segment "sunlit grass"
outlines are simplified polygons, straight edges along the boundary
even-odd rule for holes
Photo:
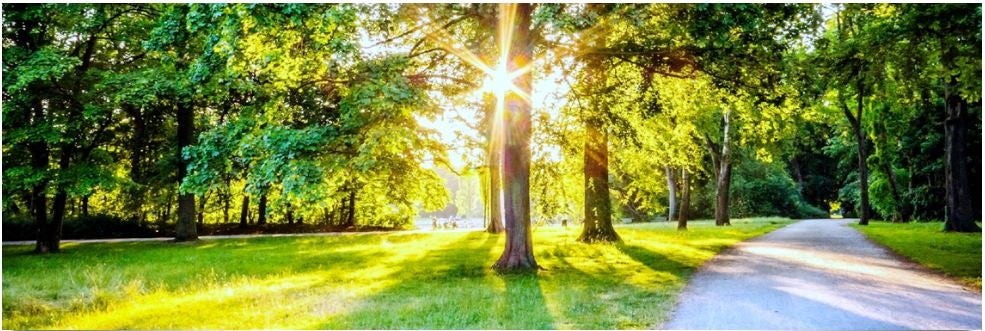
[[[30,246],[3,247],[3,328],[112,329],[253,329],[264,328],[291,329],[379,328],[442,329],[648,328],[660,325],[688,277],[699,265],[725,247],[787,224],[785,219],[733,220],[732,227],[716,228],[709,222],[692,222],[688,233],[678,233],[670,222],[618,226],[623,242],[619,244],[587,245],[576,242],[579,228],[542,228],[534,230],[535,255],[544,269],[536,275],[497,275],[490,268],[502,249],[505,237],[478,232],[441,232],[421,234],[386,234],[331,237],[291,237],[213,240],[190,244],[152,242],[101,244],[66,244],[64,253],[48,256],[29,255]]]
[[[967,285],[975,287],[980,291],[982,283],[982,233],[949,233],[943,232],[943,224],[939,222],[917,223],[894,223],[874,221],[867,226],[852,225],[873,240],[916,262],[955,278]]]

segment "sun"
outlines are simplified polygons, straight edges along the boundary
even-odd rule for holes
[[[510,73],[506,69],[505,64],[502,63],[497,65],[488,72],[486,74],[486,79],[481,89],[483,91],[492,93],[499,99],[504,98],[507,92],[514,88],[514,84],[512,81]]]

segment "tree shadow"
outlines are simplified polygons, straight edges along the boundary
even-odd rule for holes
[[[534,275],[498,275],[490,268],[498,254],[497,248],[503,236],[472,231],[439,247],[433,247],[419,257],[391,262],[396,266],[387,277],[390,281],[387,286],[367,296],[361,296],[349,302],[335,315],[326,314],[323,321],[301,327],[324,329],[550,329],[554,326],[540,287],[540,280]]]
[[[686,275],[694,271],[697,267],[682,263],[663,254],[651,250],[641,246],[621,243],[614,246],[621,252],[632,259],[655,271],[675,273],[673,274],[682,273]]]

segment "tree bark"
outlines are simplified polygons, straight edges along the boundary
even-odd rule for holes
[[[689,215],[690,191],[690,186],[689,175],[687,169],[682,169],[681,178],[681,206],[678,215],[678,230],[687,230],[687,223]]]
[[[607,134],[604,129],[599,129],[600,125],[595,121],[586,121],[586,129],[587,133],[584,150],[585,219],[579,241],[590,243],[595,242],[605,242],[618,241],[619,237],[612,226],[611,203],[608,181],[608,167]]]
[[[501,185],[502,174],[501,167],[502,161],[501,157],[502,149],[501,136],[496,136],[499,134],[494,132],[490,136],[490,149],[488,157],[489,167],[489,186],[488,197],[489,205],[487,209],[489,210],[489,221],[486,230],[489,233],[499,233],[504,231],[502,218],[503,214],[502,195],[503,191]]]
[[[244,193],[243,197],[240,216],[240,228],[244,228],[248,226],[249,212],[249,196]]]
[[[981,228],[976,224],[974,219],[975,215],[969,180],[968,157],[965,147],[967,132],[967,124],[970,120],[967,115],[967,103],[954,90],[957,83],[956,78],[952,78],[949,84],[945,85],[945,96],[947,117],[945,121],[945,170],[946,204],[945,231],[952,232],[981,232]]]
[[[513,92],[508,92],[506,96],[506,106],[503,116],[505,141],[502,183],[504,187],[504,216],[506,235],[506,243],[503,254],[493,266],[498,272],[536,271],[539,267],[534,259],[530,231],[530,201],[529,196],[531,117],[531,107],[530,102]],[[512,72],[524,67],[532,61],[532,41],[530,28],[532,4],[517,4],[515,10],[516,23],[512,26],[513,31],[507,69]],[[514,83],[522,93],[530,94],[532,90],[532,74],[528,71],[514,78]],[[504,11],[513,9],[511,5],[501,4],[499,14],[503,18],[510,14]]]
[[[355,206],[356,201],[357,197],[357,190],[353,187],[350,189],[349,196],[347,200],[348,205],[344,222],[342,225],[345,227],[351,227],[355,226],[356,211]]]
[[[258,208],[258,216],[257,225],[263,225],[267,223],[267,193],[263,193],[260,197]]]
[[[676,197],[677,194],[676,189],[676,177],[673,171],[669,166],[665,166],[665,175],[668,187],[668,210],[667,221],[671,221],[674,220],[676,213],[676,208],[677,204]]]
[[[603,68],[602,59],[598,56],[593,56],[587,59],[587,85],[592,89],[596,89],[590,96],[590,109],[583,117],[583,121],[586,131],[586,139],[584,143],[584,209],[585,219],[579,241],[589,243],[618,241],[619,237],[612,226],[611,196],[609,191],[608,166],[608,138],[607,126],[602,117],[608,112],[607,106],[601,102],[598,94],[603,92],[596,90],[606,84],[606,74]],[[586,48],[603,48],[605,42],[603,34],[595,33],[586,37]],[[595,4],[589,4],[587,8],[590,12],[600,13],[603,5]]]
[[[89,200],[90,196],[86,195],[81,198],[81,212],[82,216],[88,216],[89,214]]]
[[[181,103],[177,108],[177,130],[178,152],[178,174],[177,178],[179,187],[187,173],[187,162],[181,155],[183,149],[193,143],[194,137],[194,111],[191,105]],[[187,193],[182,193],[178,191],[178,218],[176,226],[176,234],[175,241],[193,241],[198,239],[197,230],[195,222],[195,198],[193,194]]]
[[[123,108],[130,116],[133,123],[133,131],[130,144],[130,179],[135,183],[134,187],[128,190],[129,200],[127,208],[130,213],[130,217],[135,220],[138,224],[143,224],[144,220],[144,216],[143,207],[146,187],[142,186],[145,184],[144,180],[143,161],[145,157],[144,153],[146,142],[146,124],[141,109],[128,105]]]
[[[229,211],[231,207],[230,196],[228,192],[228,191],[221,196],[223,205],[223,224],[228,224],[229,222]],[[228,189],[228,184],[227,187]]]
[[[49,252],[58,252],[60,249],[60,241],[63,223],[66,212],[66,207],[68,195],[65,187],[61,185],[57,185],[57,190],[52,203],[52,221],[48,225],[49,229],[46,232],[47,236],[45,240]],[[59,170],[66,171],[70,165],[71,157],[74,150],[73,146],[68,143],[64,143],[61,148],[61,153],[59,161]]]
[[[843,100],[842,107],[844,114],[852,126],[857,144],[857,149],[859,184],[860,188],[859,225],[868,225],[870,214],[868,188],[868,178],[866,137],[860,122],[863,114],[863,98],[861,81],[860,79],[858,89],[856,115],[852,114]]]
[[[723,126],[723,135],[721,149],[717,163],[718,167],[717,171],[715,220],[716,226],[726,226],[730,225],[729,212],[730,185],[732,166],[731,161],[730,138],[730,111],[727,110],[723,112],[722,122]]]
[[[289,201],[286,205],[286,211],[285,215],[288,224],[294,224],[294,220],[293,209]]]
[[[47,253],[51,251],[46,240],[49,230],[47,216],[47,189],[48,185],[47,174],[49,163],[49,150],[47,142],[41,138],[35,138],[36,140],[30,143],[29,147],[31,151],[31,164],[34,171],[42,174],[42,178],[32,189],[32,203],[34,210],[35,223],[37,228],[37,237],[35,251],[37,253]],[[32,101],[33,114],[32,119],[33,127],[37,128],[45,125],[46,120],[42,103],[40,99],[36,99]],[[28,93],[40,93],[37,89],[33,89]]]
[[[198,226],[203,226],[204,224],[204,216],[208,193],[204,194],[199,200],[199,206],[197,210],[197,222]]]

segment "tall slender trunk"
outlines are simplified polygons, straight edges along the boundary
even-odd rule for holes
[[[891,195],[893,196],[894,204],[894,220],[902,222],[908,222],[909,218],[907,204],[903,199],[896,176],[888,156],[883,153],[879,159],[882,170],[887,176],[890,187]]]
[[[32,200],[33,210],[37,232],[35,252],[40,253],[46,253],[51,251],[46,240],[49,236],[47,205],[47,193],[48,181],[46,177],[42,177],[42,179],[36,183],[32,189]],[[30,143],[31,157],[31,163],[33,170],[37,173],[47,173],[49,164],[49,150],[47,142],[41,138],[37,138],[36,140]],[[40,99],[34,99],[32,105],[33,110],[32,123],[32,127],[41,127],[46,122],[42,103]],[[36,88],[28,93],[39,93]]]
[[[136,184],[132,188],[128,190],[128,199],[127,209],[130,214],[130,218],[134,219],[138,224],[143,224],[145,218],[143,208],[145,193],[143,164],[146,141],[146,124],[141,110],[135,107],[127,105],[123,108],[130,116],[133,123],[133,130],[130,145],[130,179]]]
[[[945,121],[945,170],[946,204],[945,231],[954,232],[981,232],[981,228],[974,221],[975,213],[971,197],[972,192],[969,181],[968,156],[965,146],[967,133],[967,122],[971,121],[967,115],[967,102],[954,91],[957,82],[956,78],[952,78],[950,82],[945,86],[945,96],[947,117]]]
[[[198,226],[203,226],[204,224],[204,216],[208,193],[204,194],[199,200],[199,206],[197,210],[197,222]]]
[[[294,220],[293,209],[289,201],[286,205],[286,211],[285,215],[288,224],[294,224]]]
[[[81,212],[82,216],[88,216],[89,214],[89,201],[90,195],[86,195],[81,198]]]
[[[506,234],[506,244],[502,255],[492,267],[501,272],[522,271],[536,271],[539,267],[534,258],[532,248],[532,239],[530,235],[530,207],[529,184],[530,169],[531,107],[530,103],[514,92],[508,92],[505,101],[506,105],[504,113],[504,152],[503,156],[504,218]],[[524,67],[532,60],[531,16],[532,8],[531,4],[517,4],[515,10],[515,24],[511,27],[513,31],[507,69],[512,72]],[[530,95],[532,88],[532,74],[528,71],[514,78],[514,83],[522,93]],[[512,10],[513,5],[501,4],[499,14],[501,18],[506,17],[505,10]]]
[[[716,180],[717,180],[716,195],[715,222],[717,226],[725,226],[730,225],[729,212],[730,187],[732,167],[731,159],[730,138],[730,127],[731,123],[730,116],[731,111],[727,110],[723,112],[722,118],[723,134],[721,149],[718,159],[718,166]]]
[[[224,191],[220,196],[222,200],[223,206],[223,224],[228,224],[229,222],[230,216],[229,212],[231,207],[231,195],[229,191],[229,183],[228,178],[226,182],[226,187]]]
[[[669,166],[665,166],[665,175],[668,187],[668,210],[667,221],[671,221],[675,219],[677,202],[676,195],[677,195],[676,188],[676,177],[673,170]]]
[[[857,106],[854,116],[842,100],[842,107],[844,114],[852,126],[857,144],[857,156],[860,193],[860,204],[859,209],[860,215],[859,225],[868,225],[870,213],[868,187],[867,148],[867,140],[861,124],[863,113],[863,87],[862,82],[860,79],[858,83]]]
[[[687,230],[687,223],[689,215],[690,191],[690,183],[689,174],[686,168],[682,169],[681,176],[681,206],[678,215],[678,230]]]
[[[242,201],[240,217],[240,227],[243,228],[247,227],[249,218],[249,202],[250,200],[248,195],[244,192]]]
[[[258,206],[258,214],[257,225],[263,225],[267,223],[267,193],[261,194]]]
[[[177,130],[178,152],[178,174],[177,178],[179,186],[183,180],[187,173],[187,161],[182,157],[181,152],[184,148],[191,145],[194,139],[194,111],[192,106],[187,104],[182,103],[177,106]],[[197,230],[195,222],[195,198],[193,194],[187,193],[182,193],[178,191],[178,218],[176,226],[176,232],[175,241],[193,241],[198,239]]]
[[[66,211],[67,198],[68,196],[66,188],[62,185],[57,185],[57,190],[52,205],[52,219],[45,239],[49,252],[58,252],[60,249],[60,242],[62,230],[62,226]],[[67,170],[70,165],[71,156],[74,151],[74,147],[66,142],[61,148],[61,153],[59,163],[59,169],[63,171]]]
[[[716,199],[716,206],[715,213],[716,225],[721,226],[725,226],[730,225],[729,213],[730,189],[730,184],[732,168],[732,164],[725,162],[723,162],[717,178]]]
[[[502,146],[501,139],[494,133],[490,138],[490,149],[488,157],[489,167],[489,185],[488,198],[489,204],[488,208],[489,214],[489,221],[486,230],[489,233],[499,233],[504,231],[502,216],[503,207],[501,198],[503,191],[501,185],[502,174],[501,169],[502,159],[500,158],[502,151]]]
[[[348,205],[344,223],[343,222],[343,226],[347,227],[351,227],[355,225],[356,212],[355,205],[357,197],[357,191],[354,187],[350,187],[349,196],[347,200]]]

